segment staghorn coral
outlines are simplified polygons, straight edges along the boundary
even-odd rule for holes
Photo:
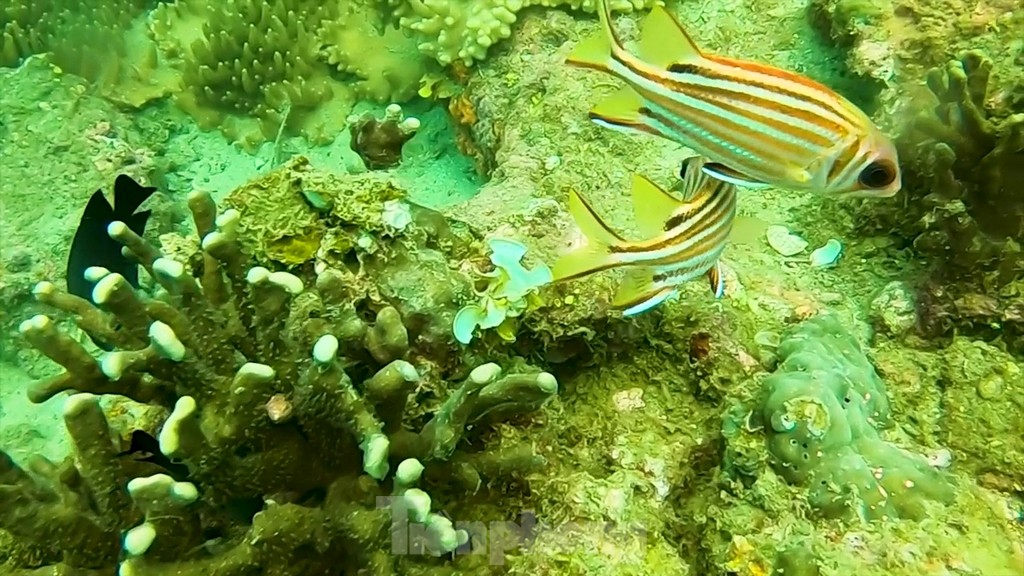
[[[41,549],[37,565],[53,564],[53,570],[110,570],[122,555],[121,575],[241,574],[259,567],[283,575],[337,574],[338,566],[375,573],[407,572],[421,554],[451,552],[470,536],[434,512],[427,492],[413,486],[423,478],[431,489],[455,488],[454,494],[476,493],[495,480],[533,470],[544,463],[531,446],[506,436],[488,452],[463,449],[469,429],[536,410],[558,390],[553,376],[527,367],[506,375],[496,364],[477,365],[459,385],[447,386],[398,309],[384,305],[370,324],[355,310],[342,271],[321,269],[311,290],[295,275],[252,266],[239,235],[241,214],[231,209],[219,215],[209,195],[195,192],[188,200],[202,244],[198,282],[183,263],[171,259],[117,222],[108,230],[163,288],[163,298],[146,299],[118,275],[91,268],[99,282],[90,303],[44,282],[34,292],[40,302],[73,315],[79,328],[116,348],[97,359],[43,315],[25,321],[20,330],[31,345],[65,368],[63,373],[35,384],[29,396],[39,402],[68,390],[81,391],[68,400],[65,417],[78,457],[61,468],[43,462],[34,466],[50,481],[39,483],[8,461],[0,470],[0,486],[7,495],[0,510],[0,527]],[[169,410],[159,435],[160,451],[188,466],[188,483],[163,475],[139,476],[139,462],[119,458],[96,396],[114,393]],[[425,385],[444,391],[445,400],[421,420],[408,417],[408,396]],[[217,547],[202,546],[211,533],[224,539]],[[408,546],[406,555],[391,554],[396,541]],[[234,515],[247,506],[252,509],[240,523]]]
[[[160,5],[152,16],[152,32],[166,57],[181,70],[182,90],[174,100],[205,129],[219,128],[228,137],[251,149],[268,140],[272,141],[282,132],[305,135],[312,143],[329,142],[341,131],[354,99],[351,88],[331,77],[331,70],[320,58],[321,41],[317,34],[323,24],[336,16],[334,5],[304,0],[290,0],[268,3],[257,0],[236,0],[227,4],[202,0],[179,0],[175,3]]]

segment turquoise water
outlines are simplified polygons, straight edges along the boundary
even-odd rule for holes
[[[897,194],[859,198],[800,189],[791,171],[721,187],[740,161],[724,152],[709,161],[734,169],[681,181],[680,162],[706,144],[612,129],[589,120],[625,82],[565,63],[589,38],[602,37],[593,2],[314,0],[12,2],[0,7],[0,574],[267,576],[477,574],[742,575],[1024,575],[1024,8],[1009,0],[670,2],[667,8],[703,53],[774,66],[788,74],[767,88],[778,91],[809,78],[842,95],[893,143],[902,184]],[[673,231],[681,199],[709,205],[705,196],[680,198],[688,184],[734,195],[737,210],[711,285],[704,274],[659,293],[647,311],[623,315],[637,265],[564,278],[572,251],[599,267],[601,236],[576,197],[611,230],[637,242]],[[612,24],[630,54],[691,63],[675,28],[646,21],[654,2],[614,1]],[[783,111],[776,132],[806,125],[807,117]],[[762,93],[750,87],[728,97],[736,106]],[[784,141],[757,150],[762,157],[787,149]]]

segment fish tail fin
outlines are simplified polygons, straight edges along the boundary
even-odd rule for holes
[[[625,243],[624,239],[608,227],[588,202],[576,191],[572,190],[569,197],[568,210],[586,239],[586,243],[563,255],[551,268],[554,281],[562,281],[581,277],[613,267],[617,263],[615,247]]]
[[[578,44],[567,59],[567,63],[580,67],[593,69],[608,72],[616,53],[623,49],[611,22],[611,13],[606,0],[598,0],[596,9],[600,22],[601,30]]]
[[[135,212],[138,208],[144,202],[156,191],[156,187],[146,187],[142,186],[132,178],[122,173],[116,177],[114,191],[114,213],[118,218],[126,219]]]
[[[652,309],[678,292],[675,287],[662,284],[657,281],[657,272],[654,268],[647,267],[632,270],[624,277],[611,304],[616,308],[623,309],[624,316],[632,316]]]

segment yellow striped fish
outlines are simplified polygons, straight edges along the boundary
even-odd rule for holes
[[[577,191],[570,191],[568,209],[588,242],[561,257],[552,267],[554,281],[570,280],[617,267],[631,268],[612,301],[613,306],[622,309],[627,316],[649,310],[677,293],[679,285],[705,275],[716,298],[724,294],[724,283],[718,262],[731,232],[736,212],[736,188],[733,184],[711,177],[704,171],[705,158],[694,156],[683,161],[683,198],[678,200],[643,176],[634,175],[632,185],[633,205],[637,224],[649,239],[635,242],[627,240],[609,228],[586,200]]]
[[[655,6],[642,25],[638,57],[625,50],[612,27],[607,0],[596,1],[602,29],[596,36],[582,42],[569,57],[569,64],[610,73],[628,85],[589,112],[594,121],[610,127],[654,134],[684,145],[710,159],[703,169],[716,178],[749,187],[771,186],[853,196],[890,197],[901,188],[901,176],[895,146],[858,107],[825,86],[795,73],[757,63],[703,54],[679,24],[663,7]]]

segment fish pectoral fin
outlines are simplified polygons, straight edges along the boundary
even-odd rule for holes
[[[711,290],[716,299],[720,298],[724,295],[725,289],[724,275],[722,272],[720,262],[716,262],[708,271],[706,274],[710,284]]]
[[[622,309],[625,316],[631,316],[652,309],[676,293],[675,287],[662,284],[657,281],[657,271],[650,267],[629,270],[623,279],[612,301],[612,306],[618,309]]]
[[[575,190],[571,190],[568,203],[568,210],[586,239],[586,243],[561,256],[551,267],[553,281],[562,281],[581,277],[607,269],[616,265],[614,247],[622,244],[626,241],[615,232],[609,228],[583,196]]]
[[[713,162],[709,162],[702,165],[702,170],[708,175],[714,178],[739,186],[750,188],[767,188],[771,186],[764,182],[756,180],[722,164]]]
[[[642,124],[641,110],[643,103],[641,96],[635,92],[631,87],[625,86],[612,95],[602,100],[591,109],[590,114],[591,119],[598,119],[620,127],[624,125],[635,126]]]
[[[666,231],[666,225],[684,204],[647,178],[639,174],[633,174],[631,187],[634,216],[638,227],[645,236],[653,237],[661,234]]]
[[[654,6],[643,22],[639,42],[639,55],[645,62],[663,69],[670,69],[674,64],[691,63],[703,58],[700,50],[677,20],[663,6]]]

